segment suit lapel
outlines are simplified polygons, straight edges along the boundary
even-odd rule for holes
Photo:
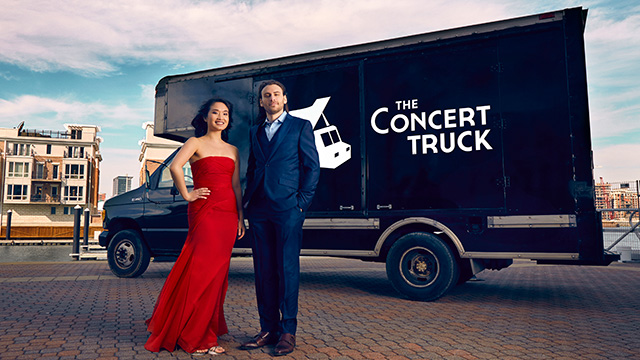
[[[276,133],[271,141],[276,141],[271,145],[271,149],[269,157],[270,159],[276,151],[279,146],[286,137],[288,133],[292,127],[292,122],[289,114],[287,114],[281,126]]]
[[[266,158],[264,151],[262,148],[258,139],[258,132],[262,130],[262,125],[258,123],[254,129],[251,139],[254,148],[258,149],[258,152],[262,159]]]

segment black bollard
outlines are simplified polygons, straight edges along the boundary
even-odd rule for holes
[[[6,240],[10,240],[11,221],[12,215],[12,210],[8,210],[7,213],[7,217],[6,236]]]
[[[75,260],[79,260],[79,242],[80,224],[80,220],[81,208],[78,204],[74,208],[74,217],[73,240],[73,245],[71,257]]]
[[[83,241],[83,245],[88,246],[89,225],[90,223],[90,212],[89,208],[85,208],[84,211],[84,226]]]

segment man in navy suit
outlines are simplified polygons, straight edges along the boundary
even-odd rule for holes
[[[247,172],[247,186],[243,202],[246,208],[253,254],[256,292],[261,330],[252,340],[241,345],[242,349],[254,349],[277,342],[273,355],[286,355],[294,350],[297,321],[300,264],[299,260],[302,238],[302,227],[306,212],[314,195],[320,172],[318,155],[315,145],[313,130],[310,122],[288,114],[286,89],[279,81],[269,80],[262,83],[259,88],[259,123],[250,129],[250,150]]]

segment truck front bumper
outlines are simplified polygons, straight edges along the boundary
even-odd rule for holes
[[[105,230],[101,232],[98,239],[99,243],[99,245],[103,247],[107,247],[109,241],[111,237],[108,230]]]

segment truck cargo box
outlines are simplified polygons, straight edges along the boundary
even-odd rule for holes
[[[194,133],[190,123],[201,103],[214,96],[229,99],[234,105],[234,122],[229,141],[240,149],[243,181],[248,157],[249,127],[257,122],[257,89],[262,81],[273,78],[287,85],[290,113],[312,122],[322,168],[319,185],[304,227],[303,254],[350,257],[387,262],[387,272],[397,290],[409,297],[430,300],[438,298],[459,281],[464,281],[483,268],[501,269],[516,258],[579,264],[608,264],[614,257],[604,252],[601,226],[595,203],[583,33],[587,10],[573,8],[538,15],[226,67],[163,78],[156,88],[155,135],[183,142]],[[166,212],[166,202],[172,203],[171,218],[185,217],[186,205],[177,195],[158,200],[159,183],[166,180],[162,167],[152,175],[141,196],[146,199],[145,216],[138,231],[153,255],[180,251],[167,245],[176,242],[151,238],[178,223],[152,217]],[[234,254],[250,254],[247,238],[237,242]],[[182,232],[171,231],[184,239],[187,223],[181,222]]]

